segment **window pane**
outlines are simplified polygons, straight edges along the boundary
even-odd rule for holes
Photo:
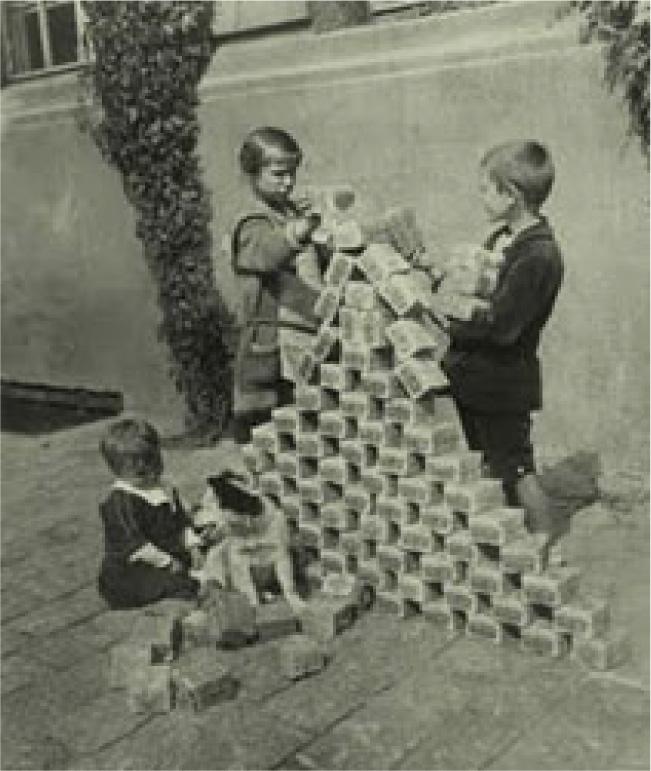
[[[307,3],[296,0],[276,0],[272,2],[257,0],[239,0],[232,2],[227,0],[226,2],[215,2],[214,32],[221,34],[236,32],[246,32],[280,24],[302,20],[307,18]]]
[[[38,17],[36,12],[31,12],[26,14],[25,19],[26,34],[29,63],[28,69],[32,70],[37,69],[42,69],[44,66],[44,59],[41,41]]]
[[[77,61],[77,31],[75,19],[75,10],[73,2],[59,4],[47,8],[47,15],[50,45],[53,65],[58,65]]]

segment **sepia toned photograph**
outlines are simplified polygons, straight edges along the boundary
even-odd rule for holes
[[[225,0],[0,0],[0,398],[0,708],[0,769],[289,769],[647,770],[650,766],[649,712],[649,286],[649,0]]]

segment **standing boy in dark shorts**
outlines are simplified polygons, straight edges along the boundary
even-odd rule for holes
[[[499,238],[509,238],[496,289],[486,310],[477,313],[467,322],[452,320],[450,324],[451,345],[444,363],[469,447],[482,452],[491,475],[502,479],[508,504],[525,506],[529,530],[550,532],[551,520],[548,503],[535,475],[534,454],[530,436],[532,412],[542,408],[542,381],[537,351],[541,332],[552,311],[563,278],[563,261],[551,227],[539,210],[549,195],[554,179],[554,167],[547,149],[536,141],[516,141],[497,146],[486,153],[480,165],[480,193],[490,221],[499,227],[485,245],[491,250]]]

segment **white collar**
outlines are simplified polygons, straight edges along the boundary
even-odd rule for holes
[[[120,479],[116,479],[112,485],[112,489],[120,490],[137,496],[145,500],[152,505],[157,506],[166,503],[171,503],[169,493],[163,487],[159,486],[147,489],[139,488],[124,480]]]

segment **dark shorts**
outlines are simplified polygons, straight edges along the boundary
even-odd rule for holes
[[[175,574],[168,570],[137,562],[123,566],[105,564],[100,572],[98,583],[99,593],[107,602],[111,608],[131,608],[140,607],[166,598],[187,599],[194,599],[198,596],[199,582],[185,574]]]
[[[517,505],[517,498],[515,494],[515,487],[518,479],[535,471],[533,447],[531,441],[531,413],[482,413],[468,408],[457,402],[458,412],[469,449],[482,452],[484,462],[490,475],[502,480],[509,505]]]

